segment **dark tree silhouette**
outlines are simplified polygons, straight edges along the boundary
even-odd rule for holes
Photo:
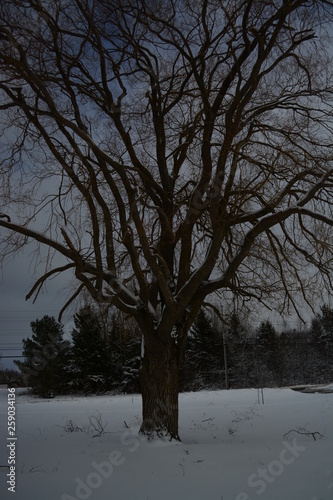
[[[23,380],[27,386],[31,386],[35,393],[44,396],[53,392],[60,393],[66,390],[66,386],[68,381],[67,370],[70,351],[70,343],[63,339],[63,328],[54,318],[46,315],[42,319],[31,322],[32,338],[23,339],[23,351],[24,361],[14,361],[21,373]]]
[[[105,389],[106,380],[111,370],[107,344],[103,338],[103,330],[96,311],[88,305],[81,308],[74,318],[75,327],[72,332],[73,343],[72,348],[73,376],[75,372],[76,386],[80,389]]]

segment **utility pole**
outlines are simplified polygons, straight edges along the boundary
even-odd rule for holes
[[[224,360],[225,372],[225,379],[226,389],[229,390],[228,370],[227,357],[227,352],[225,338],[224,332],[222,333],[223,343]]]

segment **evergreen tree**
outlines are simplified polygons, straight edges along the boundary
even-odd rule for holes
[[[319,315],[319,318],[322,329],[321,335],[320,335],[318,340],[324,347],[328,354],[333,353],[333,309],[325,305],[321,306],[321,315]]]
[[[109,356],[111,369],[110,373],[111,377],[112,388],[120,388],[123,378],[123,367],[125,355],[124,348],[124,344],[122,323],[119,319],[119,315],[117,316],[114,314],[111,319],[111,327],[108,334],[108,342]]]
[[[271,385],[275,385],[280,378],[279,365],[278,337],[275,329],[268,319],[267,321],[262,322],[256,332],[257,358],[258,386]]]
[[[257,341],[258,345],[268,351],[274,350],[276,346],[277,338],[276,330],[270,322],[271,321],[267,320],[262,322],[257,330]]]
[[[75,327],[72,332],[73,345],[72,350],[72,361],[73,385],[76,389],[85,390],[85,391],[106,389],[106,383],[110,370],[110,363],[108,353],[107,345],[103,337],[103,330],[97,314],[95,310],[89,305],[85,305],[74,317],[74,323]]]
[[[33,334],[31,339],[23,339],[23,355],[26,361],[14,361],[20,370],[25,384],[32,387],[35,393],[44,396],[48,395],[52,392],[56,393],[63,392],[66,388],[68,378],[67,373],[67,367],[69,358],[70,346],[69,342],[63,339],[63,326],[52,317],[46,315],[42,319],[31,322],[31,327]]]
[[[112,315],[112,325],[109,334],[109,349],[111,365],[111,377],[113,385],[123,392],[139,392],[139,371],[141,360],[140,354],[141,352],[141,336],[134,325],[130,322],[125,320],[122,314]]]
[[[201,309],[191,329],[189,337],[187,340],[186,357],[187,382],[189,386],[192,378],[192,389],[224,387],[224,376],[223,369],[224,365],[223,342],[223,338],[221,333],[213,327],[210,319],[203,309]]]
[[[311,320],[310,335],[311,341],[318,344],[320,343],[320,338],[323,334],[323,328],[320,315],[316,313],[316,316]]]
[[[239,316],[234,312],[231,316],[228,322],[227,331],[228,338],[232,341],[236,340],[244,340],[246,336],[246,329]]]
[[[257,372],[254,368],[256,365],[256,357],[255,340],[253,336],[251,336],[251,330],[248,325],[244,323],[240,316],[234,312],[229,318],[226,330],[228,359],[228,366],[230,387],[254,387],[257,383]]]

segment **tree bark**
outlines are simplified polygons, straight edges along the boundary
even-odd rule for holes
[[[142,395],[142,409],[143,421],[140,429],[140,433],[147,435],[150,440],[156,437],[163,437],[180,441],[178,430],[178,400],[179,386],[178,382],[179,376],[179,348],[174,340],[170,337],[167,342],[156,339],[145,339],[145,347],[140,374],[140,383]]]

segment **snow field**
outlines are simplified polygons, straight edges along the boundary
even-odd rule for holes
[[[333,394],[305,394],[286,389],[264,389],[264,404],[256,389],[250,390],[206,391],[180,394],[180,429],[181,443],[159,441],[151,442],[138,436],[141,414],[141,399],[140,395],[80,397],[59,397],[49,400],[42,400],[18,394],[16,406],[17,438],[16,493],[7,492],[6,469],[1,468],[0,487],[1,499],[33,500],[156,500],[333,500],[333,494]],[[6,464],[6,412],[7,390],[3,388],[0,392],[1,414],[1,433],[0,464]],[[89,418],[98,416],[99,411],[103,425],[107,424],[104,434],[94,437],[95,432],[89,425]],[[75,426],[83,430],[70,432]]]

